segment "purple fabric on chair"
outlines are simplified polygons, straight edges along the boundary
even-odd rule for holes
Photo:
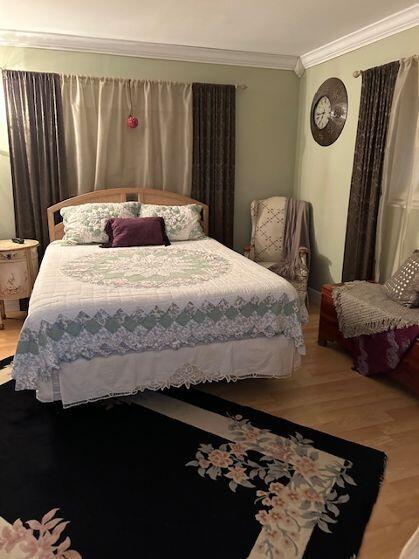
[[[381,373],[385,373],[396,369],[400,362],[419,337],[419,326],[411,326],[406,328],[390,330],[376,334],[359,336],[351,339],[353,345],[351,351],[355,369],[363,375],[371,375]]]
[[[166,234],[165,223],[163,217],[146,217],[142,218],[113,218],[108,220],[105,227],[105,231],[109,238],[109,242],[100,246],[104,248],[131,247],[138,246],[152,246],[163,245],[167,246],[171,244]]]

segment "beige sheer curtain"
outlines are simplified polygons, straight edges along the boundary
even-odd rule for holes
[[[383,282],[391,276],[419,245],[419,74],[418,55],[401,61],[395,86],[393,101],[389,124],[383,172],[382,192],[378,216],[375,261],[375,281]]]
[[[61,76],[61,83],[70,195],[74,195],[109,187],[145,187],[163,189],[189,195],[191,188],[192,154],[192,86],[189,84],[75,76]],[[138,128],[127,127],[127,118],[131,112],[139,121]]]

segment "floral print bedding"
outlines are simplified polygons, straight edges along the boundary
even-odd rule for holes
[[[155,351],[257,337],[271,337],[281,334],[292,340],[299,352],[304,353],[298,297],[296,291],[287,281],[209,238],[196,241],[184,242],[166,247],[147,247],[103,249],[93,245],[79,245],[69,246],[57,240],[48,247],[33,291],[27,319],[23,326],[14,361],[12,373],[18,389],[36,389],[39,378],[46,379],[59,370],[62,363],[69,363],[81,358],[90,359],[100,356],[119,355],[131,352]]]

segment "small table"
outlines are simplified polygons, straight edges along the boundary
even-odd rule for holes
[[[4,300],[18,300],[30,297],[32,290],[38,271],[38,259],[37,248],[40,242],[26,238],[23,244],[14,243],[10,240],[0,240],[0,330],[4,329],[4,325],[3,321],[6,317]]]

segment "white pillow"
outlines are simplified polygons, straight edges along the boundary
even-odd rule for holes
[[[63,207],[60,211],[62,218],[63,216],[64,232],[63,241],[73,244],[80,244],[103,243],[108,242],[108,237],[104,229],[108,220],[112,218],[121,218],[138,217],[140,208],[140,203],[136,202],[124,202],[120,203],[91,203],[74,206]]]
[[[170,241],[177,241],[194,240],[202,238],[205,236],[202,229],[200,221],[201,217],[201,206],[197,204],[180,205],[168,206],[160,205],[142,204],[140,210],[140,217],[163,217],[165,222],[166,230],[168,237]]]

